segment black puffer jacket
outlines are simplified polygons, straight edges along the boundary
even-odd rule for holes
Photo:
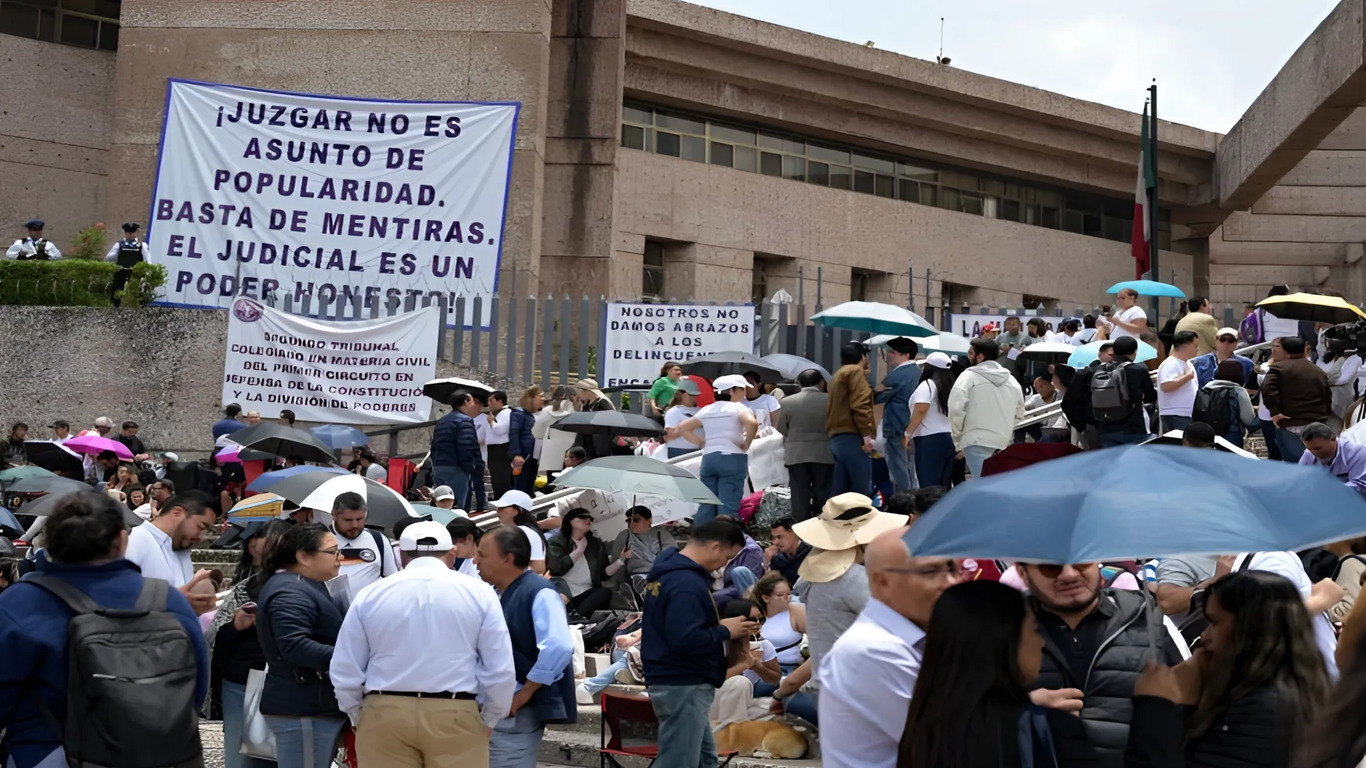
[[[1299,713],[1295,711],[1292,698],[1276,688],[1265,688],[1235,700],[1219,719],[1199,738],[1185,745],[1186,722],[1192,709],[1158,697],[1142,696],[1133,698],[1133,717],[1124,766],[1128,768],[1282,768],[1286,766],[1299,723]]]
[[[1067,662],[1067,654],[1058,648],[1048,632],[1044,632],[1045,644],[1041,672],[1032,687],[1050,689],[1075,688],[1084,691],[1084,705],[1080,715],[1087,737],[1104,768],[1118,768],[1123,765],[1123,753],[1128,736],[1134,685],[1149,658],[1149,623],[1144,614],[1144,606],[1149,604],[1140,593],[1106,588],[1102,590],[1098,609],[1107,619],[1100,644],[1090,665],[1090,672],[1085,680],[1075,680]],[[1163,633],[1157,640],[1160,663],[1177,664],[1182,658],[1169,634],[1157,623],[1153,628]],[[1035,604],[1036,611],[1045,610]]]

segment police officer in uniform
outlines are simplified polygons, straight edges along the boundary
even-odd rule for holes
[[[110,297],[114,306],[118,308],[121,304],[121,291],[125,290],[132,274],[132,269],[136,264],[149,261],[149,253],[147,244],[139,240],[135,234],[141,226],[132,222],[121,225],[125,237],[114,244],[105,256],[105,261],[116,263],[119,268],[115,273],[110,289]]]
[[[61,253],[57,247],[43,237],[45,221],[35,219],[28,221],[24,225],[28,232],[28,237],[17,240],[7,249],[6,258],[14,260],[55,260],[61,258]]]

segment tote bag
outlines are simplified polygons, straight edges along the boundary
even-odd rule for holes
[[[240,753],[247,756],[274,760],[276,756],[275,738],[264,717],[260,712],[260,707],[266,675],[266,671],[251,669],[249,673],[244,697],[243,722]]]

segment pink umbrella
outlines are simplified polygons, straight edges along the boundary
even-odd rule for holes
[[[215,455],[215,457],[219,463],[242,463],[239,455],[240,447],[225,448]]]
[[[94,435],[84,435],[68,440],[63,444],[65,448],[76,453],[94,455],[107,451],[113,452],[116,456],[122,459],[132,460],[133,456],[129,449],[120,442],[107,438]]]

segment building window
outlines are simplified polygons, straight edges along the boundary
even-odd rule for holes
[[[867,301],[870,276],[868,273],[856,270],[852,270],[851,274],[850,297],[850,301]]]
[[[115,51],[118,47],[120,0],[0,0],[0,33],[75,46]]]
[[[768,296],[768,282],[766,272],[767,264],[765,260],[760,258],[755,258],[753,262],[752,274],[751,299],[752,303],[757,306],[761,304]]]
[[[1029,225],[1072,232],[1105,239],[1128,242],[1132,228],[1132,201],[1041,186],[1018,180],[987,176],[970,170],[936,166],[926,161],[887,157],[856,148],[835,146],[754,126],[744,126],[636,103],[625,103],[622,112],[622,146],[755,173]],[[1159,209],[1159,247],[1171,247],[1170,210]],[[0,11],[12,4],[88,3],[93,0],[0,0]]]
[[[641,297],[643,301],[662,301],[664,297],[664,244],[656,241],[646,240],[643,257]]]

